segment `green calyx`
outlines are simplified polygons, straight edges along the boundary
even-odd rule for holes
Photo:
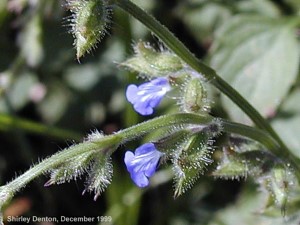
[[[179,127],[174,126],[170,128],[164,128],[160,129],[153,134],[151,135],[154,139],[154,143],[157,149],[167,154],[171,154],[179,148],[181,148],[182,144],[187,142],[191,136],[193,136],[195,133],[200,131],[194,131],[193,127],[189,126],[183,129]],[[199,128],[194,128],[197,129],[201,129],[200,125]]]
[[[107,1],[103,0],[86,0],[74,1],[74,0],[67,4],[73,13],[72,27],[71,31],[75,39],[74,44],[77,54],[77,60],[81,57],[86,53],[91,51],[92,48],[95,48],[95,46],[102,38],[105,34],[108,26],[108,22],[110,17],[110,10],[107,5]]]
[[[286,207],[288,200],[290,192],[292,192],[293,186],[295,186],[296,180],[294,174],[290,171],[291,170],[282,164],[277,164],[272,170],[266,178],[264,183],[265,187],[269,192],[276,206],[280,208],[282,213],[285,213]]]
[[[184,65],[180,58],[174,54],[167,50],[157,51],[152,48],[149,44],[142,42],[138,42],[134,47],[135,55],[124,62],[121,65],[139,73],[147,75],[151,77],[166,76],[179,71],[183,69]]]
[[[296,185],[296,177],[287,164],[269,152],[261,150],[256,150],[241,152],[236,152],[234,148],[224,149],[222,158],[220,163],[212,174],[215,177],[229,179],[235,179],[244,178],[248,176],[251,176],[255,182],[259,185],[262,190],[265,190],[268,195],[268,201],[266,207],[275,206],[281,210],[281,212],[285,214],[286,207],[290,193],[294,192],[294,189]]]
[[[228,179],[239,179],[245,177],[246,177],[249,172],[249,168],[247,164],[246,158],[244,156],[233,151],[233,149],[229,148],[228,149],[224,148],[222,157],[219,164],[216,168],[216,170],[211,174],[214,176],[219,178]]]
[[[94,152],[86,152],[79,155],[75,157],[71,158],[60,165],[57,166],[57,167],[50,170],[50,180],[43,186],[49,186],[53,184],[62,184],[66,182],[68,182],[74,179],[75,180],[79,178],[85,173],[87,168],[88,168],[91,161],[95,156],[97,154],[93,151]]]
[[[191,78],[190,81],[189,79],[183,89],[183,97],[182,106],[184,111],[196,113],[208,111],[209,108],[207,98],[207,94],[202,82],[199,78]]]
[[[92,164],[89,169],[88,174],[88,176],[85,183],[85,189],[83,193],[87,192],[86,191],[90,192],[94,192],[94,200],[96,200],[100,195],[107,187],[111,182],[113,173],[113,168],[112,164],[111,159],[110,157],[106,155],[98,154],[93,160]]]
[[[212,141],[209,136],[201,132],[191,137],[188,141],[181,146],[181,149],[174,151],[173,155],[171,160],[173,164],[173,169],[175,176],[175,191],[174,196],[176,197],[184,193],[193,186],[193,185],[199,177],[204,171],[207,166],[213,162],[211,159],[212,149]]]

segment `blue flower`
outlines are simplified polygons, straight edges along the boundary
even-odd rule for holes
[[[164,96],[171,88],[167,78],[161,77],[160,77],[140,85],[140,86],[133,85],[133,84],[128,86],[126,92],[126,97],[128,101],[132,104],[135,110],[136,111],[142,115],[151,115],[153,112],[153,108],[157,106],[160,102]]]
[[[148,178],[149,178],[154,175],[155,172],[159,161],[163,153],[162,153],[156,149],[153,143],[147,143],[140,146],[140,147],[136,149],[135,153],[128,151],[125,154],[124,162],[125,162],[127,169],[130,174],[132,179],[137,186],[140,187],[144,187],[148,186],[149,182]]]

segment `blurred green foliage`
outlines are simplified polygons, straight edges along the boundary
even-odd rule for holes
[[[70,14],[65,10],[63,1],[51,0],[0,0],[0,132],[1,147],[0,164],[0,180],[2,185],[14,176],[15,171],[24,171],[41,157],[45,157],[70,144],[92,130],[97,129],[110,133],[136,123],[141,120],[125,101],[124,88],[128,82],[136,82],[135,74],[118,68],[118,64],[134,53],[131,44],[140,39],[158,42],[141,24],[117,9],[114,13],[109,33],[91,54],[77,61],[73,47],[72,35],[68,33],[70,28]],[[299,73],[300,0],[197,0],[175,1],[135,0],[134,2],[151,13],[174,32],[190,49],[217,70],[219,74],[241,92],[272,124],[286,143],[296,155],[300,157],[300,140]],[[150,188],[143,191],[133,186],[123,164],[123,151],[118,151],[114,156],[114,175],[112,184],[108,189],[96,202],[92,201],[92,196],[80,196],[83,186],[81,181],[45,189],[40,181],[34,183],[16,198],[29,200],[21,213],[15,209],[21,204],[11,202],[10,210],[18,215],[58,216],[112,216],[113,223],[122,225],[147,224],[172,224],[176,225],[191,224],[229,225],[246,224],[286,224],[280,214],[274,217],[272,209],[268,214],[260,215],[260,210],[267,205],[266,192],[259,192],[251,180],[238,182],[218,180],[202,177],[190,191],[177,199],[173,199],[172,182],[172,173],[166,168],[157,173]],[[250,123],[243,114],[225,98],[221,98],[212,90],[215,97],[212,112],[216,115],[243,122]],[[299,224],[299,217],[296,213],[288,224]],[[295,201],[293,212],[299,212],[299,203]],[[52,133],[45,128],[64,128]],[[294,28],[294,23],[298,23],[298,30]],[[7,116],[12,123],[6,124]],[[41,182],[47,182],[45,177]]]

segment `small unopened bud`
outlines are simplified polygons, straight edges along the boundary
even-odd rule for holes
[[[184,87],[183,99],[182,104],[183,110],[187,112],[192,112],[197,113],[201,112],[208,111],[209,108],[207,98],[207,94],[205,89],[200,79],[196,78],[193,78],[188,81]]]
[[[199,130],[195,131],[196,130],[192,128],[194,127],[187,127],[183,129],[178,130],[178,128],[177,127],[162,129],[158,130],[153,136],[152,134],[152,140],[159,139],[156,141],[154,141],[155,146],[162,152],[166,153],[166,155],[172,154],[177,151],[178,148],[181,148],[184,143],[186,143],[193,134],[200,131],[200,127],[199,125]]]
[[[212,142],[207,134],[203,132],[196,134],[189,139],[182,147],[182,148],[177,150],[174,154],[172,159],[173,165],[173,170],[175,174],[175,191],[174,196],[176,197],[186,192],[190,188],[191,188],[196,181],[199,177],[204,171],[207,166],[213,162],[211,158],[212,148]]]
[[[97,158],[96,157],[90,169],[88,178],[87,178],[83,195],[86,191],[90,192],[94,192],[94,200],[96,201],[97,199],[100,195],[106,188],[111,182],[112,179],[113,167],[111,162],[111,158],[103,154],[99,154]]]
[[[139,42],[134,48],[136,54],[120,65],[124,66],[134,71],[150,76],[154,77],[165,76],[172,74],[170,73],[175,73],[183,69],[184,65],[180,58],[176,55],[167,50],[163,50],[159,52],[153,49],[150,45],[143,42]]]
[[[117,136],[105,136],[100,132],[96,130],[90,134],[88,136],[83,143],[74,146],[81,146],[81,150],[85,148],[85,145],[90,146],[87,150],[89,151],[85,151],[59,163],[54,167],[49,170],[50,174],[50,180],[43,185],[48,186],[55,184],[60,184],[81,178],[83,176],[87,176],[87,185],[86,190],[90,191],[94,188],[96,194],[102,190],[108,185],[108,181],[111,179],[112,173],[112,168],[111,163],[109,158],[111,154],[118,146],[120,142],[120,138]],[[102,183],[97,190],[96,185],[102,182]],[[102,139],[106,139],[105,143]],[[68,149],[72,150],[72,146]],[[99,178],[96,177],[99,175]]]
[[[247,164],[247,160],[242,155],[235,152],[230,148],[224,148],[223,150],[223,154],[219,164],[216,168],[216,170],[211,174],[214,176],[219,178],[228,179],[239,179],[245,177],[246,177],[249,172],[249,169]]]
[[[267,188],[271,193],[275,201],[275,203],[281,210],[283,214],[285,214],[286,206],[288,199],[289,192],[291,191],[291,188],[296,181],[295,182],[295,177],[293,173],[287,168],[283,165],[281,164],[275,166],[270,173],[270,176],[268,180],[267,178]]]
[[[91,50],[102,38],[106,33],[111,13],[110,7],[108,5],[107,0],[68,0],[67,6],[73,14],[73,19],[71,19],[71,31],[75,39],[74,43],[77,53],[77,57],[78,59]]]
[[[259,150],[255,150],[242,152],[237,152],[235,148],[229,147],[231,148],[223,148],[223,155],[217,168],[213,173],[214,176],[227,179],[238,179],[242,177],[246,177],[248,175],[258,178],[259,177],[264,177],[266,173],[268,173],[273,167],[276,159],[273,155],[266,151]]]
[[[50,180],[49,180],[43,185],[46,187],[55,184],[62,184],[66,182],[68,182],[74,179],[75,180],[78,178],[80,178],[82,174],[86,171],[86,168],[88,168],[91,161],[95,154],[95,152],[86,152],[68,160],[62,164],[57,167],[52,169],[50,175]]]

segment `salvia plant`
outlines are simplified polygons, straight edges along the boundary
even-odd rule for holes
[[[283,38],[287,41],[277,47],[294,52],[290,63],[299,66],[299,51],[297,41],[297,27],[299,28],[299,16],[281,19],[275,18],[241,18],[244,22],[240,28],[237,18],[222,28],[217,35],[217,42],[212,46],[210,63],[212,67],[201,61],[161,23],[130,0],[66,0],[64,8],[70,12],[70,16],[64,20],[74,39],[74,46],[79,63],[85,55],[94,51],[111,27],[117,26],[112,21],[115,11],[121,10],[133,17],[151,31],[158,44],[136,39],[132,43],[132,55],[118,64],[119,69],[137,74],[138,80],[127,86],[123,94],[131,108],[146,121],[108,135],[96,130],[87,135],[82,143],[74,143],[67,147],[35,164],[29,169],[6,184],[0,187],[0,209],[4,210],[15,195],[31,181],[42,175],[48,177],[48,181],[44,184],[45,188],[79,179],[85,180],[82,193],[92,192],[95,201],[107,189],[114,178],[113,167],[113,154],[125,147],[126,151],[121,153],[123,166],[134,184],[141,189],[151,186],[156,173],[164,168],[170,169],[173,180],[174,197],[178,197],[191,190],[198,181],[207,176],[216,178],[244,180],[249,178],[257,184],[257,192],[263,192],[267,197],[260,211],[263,215],[275,215],[283,221],[295,224],[299,224],[299,194],[300,162],[299,158],[284,141],[281,134],[276,132],[266,118],[268,108],[255,101],[254,97],[264,99],[264,105],[275,105],[271,103],[275,100],[278,107],[282,98],[287,95],[287,88],[295,81],[298,69],[288,68],[278,69],[281,77],[287,77],[274,84],[283,88],[274,98],[270,98],[271,87],[259,80],[268,79],[263,70],[257,75],[251,65],[246,64],[246,58],[256,54],[259,66],[265,63],[274,68],[274,77],[277,73],[277,52],[261,52],[260,48],[253,43],[248,55],[240,55],[250,44],[243,46],[251,36],[263,31],[261,37],[268,36],[265,42]],[[234,107],[240,110],[228,110],[228,118],[222,118],[214,110],[219,93],[226,109]],[[230,66],[235,64],[239,57],[245,57],[239,63],[239,71],[246,70],[246,75],[235,79]],[[253,94],[265,92],[264,96],[247,95],[248,90],[261,89]],[[264,54],[272,54],[274,59],[271,63],[264,58]],[[164,115],[155,116],[162,113],[161,105],[168,106],[170,110],[164,111]],[[38,14],[31,19],[31,23],[40,23]],[[135,147],[129,147],[132,141],[139,141],[140,145]],[[239,48],[235,52],[230,48],[223,48],[224,45]],[[216,0],[214,7],[220,7]],[[271,1],[261,1],[271,5]],[[261,45],[267,44],[262,41]]]

